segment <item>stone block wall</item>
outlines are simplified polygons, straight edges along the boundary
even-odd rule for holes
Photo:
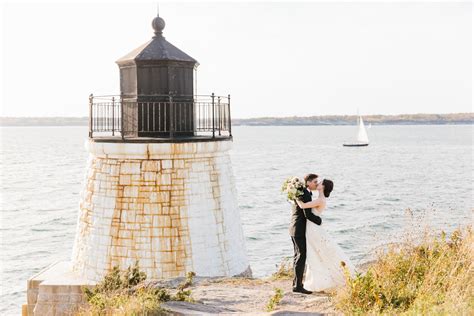
[[[96,284],[77,277],[71,270],[71,264],[67,261],[58,261],[45,268],[27,280],[27,303],[22,306],[22,316],[45,316],[76,315],[79,308],[86,305],[87,303],[83,294],[83,287],[92,287]]]
[[[141,269],[151,278],[156,279],[183,276],[190,270],[201,276],[230,276],[251,273],[247,259],[229,152],[232,141],[177,143],[109,143],[87,140],[86,144],[89,154],[80,205],[76,235],[72,257],[73,271],[90,280],[98,280],[115,265],[124,270],[138,260]]]

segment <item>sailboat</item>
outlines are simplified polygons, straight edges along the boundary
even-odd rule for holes
[[[344,143],[343,146],[350,147],[357,147],[368,146],[369,144],[368,136],[366,131],[362,117],[359,114],[358,121],[358,129],[356,141],[353,143]]]

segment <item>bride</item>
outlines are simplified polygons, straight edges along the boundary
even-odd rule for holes
[[[352,276],[355,272],[355,268],[343,251],[328,235],[323,227],[308,220],[306,223],[306,246],[307,250],[306,269],[304,280],[304,288],[311,291],[324,292],[330,291],[344,284],[345,282],[343,265]],[[320,217],[326,206],[326,198],[328,198],[333,188],[333,181],[326,179],[318,183],[316,189],[319,193],[317,198],[309,202],[304,203],[298,200],[296,200],[300,208],[305,209],[312,208],[312,213]]]

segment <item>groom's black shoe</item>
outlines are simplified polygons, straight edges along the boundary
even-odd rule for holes
[[[293,287],[293,292],[297,293],[308,294],[312,294],[312,292],[307,290],[302,287],[295,287],[294,289]]]

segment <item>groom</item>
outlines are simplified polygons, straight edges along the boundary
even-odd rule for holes
[[[292,211],[291,221],[289,229],[294,248],[294,269],[293,292],[308,294],[313,293],[303,288],[303,276],[305,268],[306,258],[306,219],[318,225],[321,225],[322,221],[320,217],[313,214],[311,208],[301,209],[295,202]],[[311,191],[316,190],[318,176],[315,174],[307,174],[304,179],[306,187],[303,191],[303,196],[299,199],[305,203],[312,200],[312,195]]]

